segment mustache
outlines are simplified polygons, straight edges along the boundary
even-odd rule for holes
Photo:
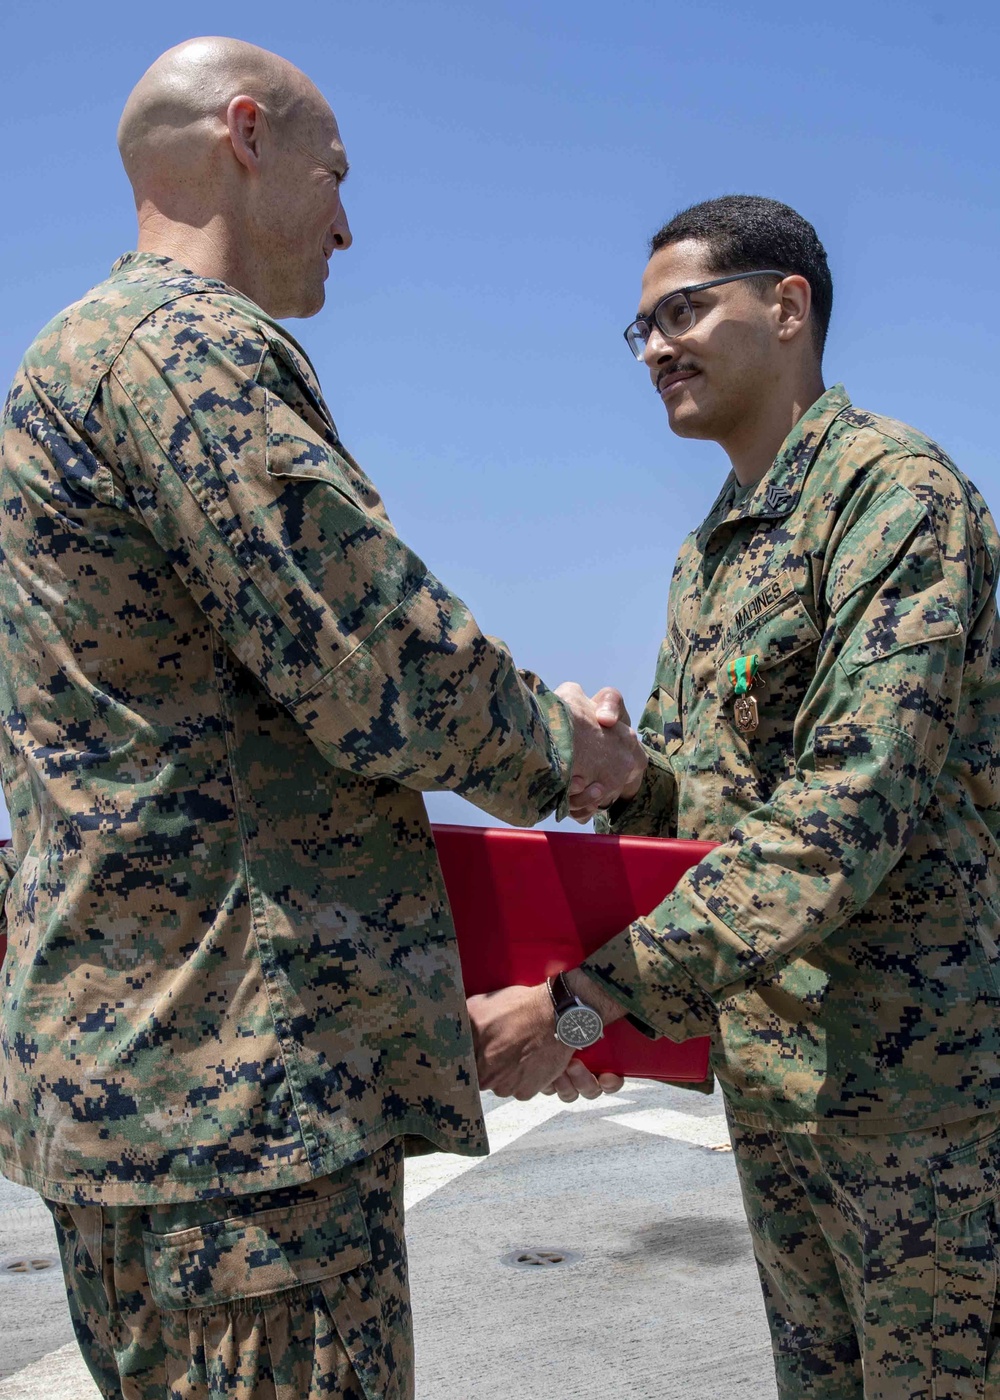
[[[656,376],[653,384],[654,390],[658,392],[663,381],[679,373],[698,373],[698,367],[692,363],[683,362],[662,368]]]

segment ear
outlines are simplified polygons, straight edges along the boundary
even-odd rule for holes
[[[784,278],[776,289],[778,318],[777,323],[778,337],[783,341],[791,341],[801,334],[809,318],[812,298],[810,284],[806,278],[796,273]]]
[[[240,95],[231,99],[226,112],[226,121],[233,150],[237,160],[251,173],[258,173],[261,161],[261,148],[264,129],[264,117],[259,105],[252,97]]]

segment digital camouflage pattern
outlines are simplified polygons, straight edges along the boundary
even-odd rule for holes
[[[573,748],[569,712],[537,679],[517,673],[505,647],[482,634],[467,610],[396,536],[373,486],[341,444],[308,360],[287,333],[238,292],[149,254],[128,254],[105,282],[49,325],[30,348],[5,404],[0,485],[0,702],[4,784],[17,860],[6,901],[9,940],[0,1005],[0,1167],[50,1199],[125,1205],[272,1189],[326,1175],[404,1133],[465,1154],[487,1151],[453,929],[420,789],[454,789],[503,820],[531,825],[563,801]]]
[[[146,1207],[52,1204],[75,1332],[93,1378],[107,1400],[412,1400],[414,1371],[406,1253],[403,1235],[402,1144],[397,1140],[358,1165],[309,1184],[249,1197]]]
[[[855,409],[839,386],[825,393],[796,425],[768,474],[738,504],[732,475],[704,523],[682,546],[671,586],[667,630],[640,730],[651,751],[651,766],[635,800],[611,810],[613,830],[721,842],[655,911],[620,934],[589,960],[585,968],[641,1022],[674,1038],[715,1030],[712,1064],[739,1123],[881,1134],[971,1117],[1000,1099],[1000,896],[996,840],[1000,818],[1000,654],[994,593],[1000,541],[984,502],[937,446],[904,425]],[[736,728],[730,660],[758,654],[758,730],[743,734]]]
[[[771,1332],[779,1400],[996,1400],[1000,1395],[1000,1327],[997,1314],[1000,1241],[995,1221],[1000,1164],[1000,1113],[992,1112],[958,1123],[884,1137],[778,1132],[732,1124],[733,1144]]]

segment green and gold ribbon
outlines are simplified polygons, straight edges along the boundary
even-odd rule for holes
[[[733,686],[735,695],[739,697],[746,695],[751,688],[756,678],[759,667],[759,656],[756,652],[752,654],[739,656],[728,663],[728,673]]]

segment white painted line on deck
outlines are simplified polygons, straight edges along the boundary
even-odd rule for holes
[[[559,1114],[598,1111],[625,1126],[708,1146],[714,1145],[721,1129],[722,1139],[727,1141],[724,1118],[691,1119],[688,1115],[655,1109],[622,1114],[606,1114],[611,1102],[617,1108],[630,1106],[634,1101],[626,1096],[564,1103],[558,1097],[540,1095],[530,1102],[507,1101],[487,1114],[486,1123],[492,1153],[497,1152]],[[36,1400],[45,1393],[61,1400],[101,1400],[75,1342],[62,1347],[0,1381],[0,1400]],[[405,1168],[405,1203],[408,1210],[459,1176],[490,1159],[439,1153],[407,1160]],[[711,1141],[704,1141],[691,1133],[706,1135]],[[662,1125],[670,1120],[671,1130],[665,1132]]]
[[[48,1396],[55,1400],[100,1400],[100,1393],[92,1380],[75,1342],[64,1346],[0,1381],[0,1400],[39,1400],[39,1396]]]
[[[666,1108],[657,1107],[624,1114],[606,1114],[610,1121],[635,1130],[716,1150],[730,1150],[730,1142],[726,1118],[722,1115],[696,1117]]]
[[[492,1155],[558,1114],[565,1112],[578,1112],[590,1109],[606,1109],[609,1099],[605,1097],[595,1100],[579,1099],[572,1103],[565,1103],[556,1096],[541,1095],[527,1102],[512,1100],[489,1112],[485,1119]],[[404,1169],[404,1201],[407,1210],[463,1174],[490,1159],[483,1157],[461,1157],[453,1154],[436,1153],[408,1159]],[[625,1106],[633,1101],[625,1098],[616,1101]]]

